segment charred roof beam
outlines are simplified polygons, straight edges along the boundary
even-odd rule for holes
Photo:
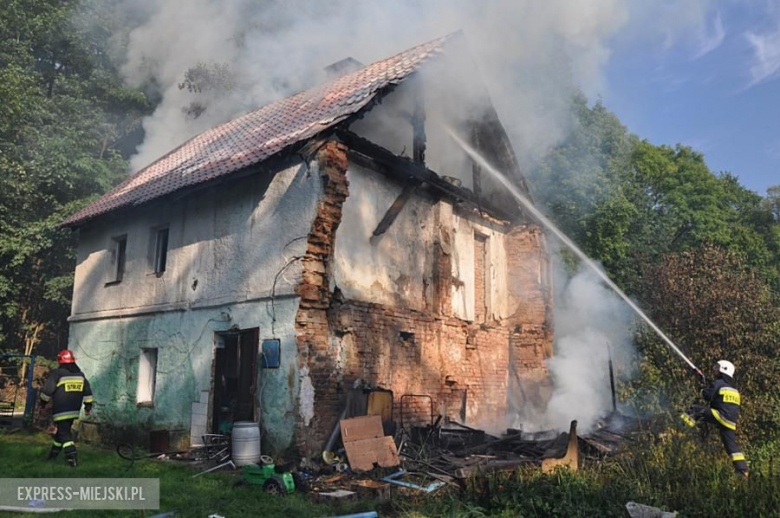
[[[398,156],[386,149],[347,130],[337,130],[336,135],[348,148],[348,155],[352,161],[360,165],[377,170],[389,176],[397,178],[405,183],[419,184],[424,183],[450,199],[471,209],[487,212],[496,218],[506,221],[512,221],[516,219],[501,209],[487,204],[485,200],[479,200],[475,194],[468,190],[448,182],[431,170],[407,158]]]
[[[414,162],[421,165],[425,166],[426,138],[425,126],[426,118],[424,100],[424,95],[421,84],[418,79],[413,86],[414,90],[413,97],[413,111],[411,119],[411,123],[413,130],[413,158]]]
[[[418,182],[406,184],[395,200],[388,209],[374,231],[372,236],[377,237],[383,234],[394,222],[400,213],[413,192],[419,185]]]

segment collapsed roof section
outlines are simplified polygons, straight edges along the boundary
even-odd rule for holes
[[[170,194],[223,178],[240,171],[249,171],[265,161],[347,121],[352,121],[360,117],[393,88],[417,72],[424,64],[445,51],[460,52],[464,47],[452,43],[464,37],[458,32],[420,45],[392,57],[379,61],[287,98],[272,103],[196,136],[130,177],[88,206],[66,219],[60,226],[76,228],[98,217],[123,209],[139,206]],[[475,138],[474,144],[495,159],[497,165],[510,172],[521,187],[527,190],[509,141],[489,101],[487,112],[479,123],[485,130],[478,132],[486,138]],[[458,189],[460,197],[450,187],[445,193],[459,200],[474,199],[466,189]],[[433,172],[428,184],[446,184]]]

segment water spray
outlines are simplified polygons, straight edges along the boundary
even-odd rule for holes
[[[518,188],[474,149],[457,135],[453,130],[444,125],[444,128],[461,148],[481,167],[486,170],[505,186],[509,191],[534,218],[556,236],[562,242],[580,259],[586,264],[646,322],[657,334],[679,356],[704,380],[704,374],[693,363],[661,329],[617,286],[596,263],[592,260],[569,238],[538,210],[530,200],[520,192]]]

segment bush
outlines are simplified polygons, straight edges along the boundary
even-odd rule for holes
[[[709,378],[715,361],[727,358],[737,366],[736,383],[742,394],[742,404],[739,429],[743,441],[758,442],[774,440],[780,433],[780,397],[776,384],[780,376],[780,358],[777,353],[777,346],[780,341],[780,310],[777,299],[765,283],[750,271],[735,254],[713,247],[704,247],[697,250],[666,256],[660,264],[644,267],[642,300],[654,320]],[[649,329],[643,329],[636,343],[642,356],[639,368],[640,375],[625,397],[650,405],[640,410],[656,412],[666,407],[682,409],[699,397],[697,380],[683,360],[679,357]]]

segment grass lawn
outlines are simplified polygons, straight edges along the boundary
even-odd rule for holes
[[[160,478],[160,511],[77,511],[57,513],[52,516],[122,516],[131,517],[148,516],[169,511],[177,511],[183,517],[206,517],[214,513],[229,518],[240,516],[286,516],[294,518],[333,516],[375,509],[372,501],[358,502],[335,509],[331,506],[311,503],[305,495],[297,494],[281,497],[266,495],[260,486],[232,487],[239,478],[235,473],[206,474],[195,479],[191,478],[195,471],[188,467],[172,462],[161,462],[146,460],[137,461],[133,464],[119,457],[113,450],[78,443],[80,467],[73,469],[66,464],[62,454],[55,462],[45,460],[51,445],[51,436],[39,433],[33,434],[21,431],[11,434],[0,431],[0,457],[3,478]],[[30,514],[9,514],[1,516],[34,516]]]
[[[50,436],[20,432],[6,435],[0,430],[0,457],[4,477],[160,478],[161,509],[153,512],[127,511],[74,512],[57,514],[71,516],[150,516],[161,512],[174,511],[185,517],[205,517],[216,514],[229,518],[248,516],[301,518],[341,515],[376,509],[382,518],[396,517],[415,518],[448,516],[447,518],[625,517],[625,502],[632,501],[680,512],[680,516],[759,517],[780,517],[780,477],[775,462],[780,456],[780,443],[757,444],[746,451],[752,464],[749,482],[736,476],[716,436],[703,442],[691,434],[672,431],[660,437],[649,437],[623,454],[605,461],[587,462],[577,474],[563,470],[544,475],[538,468],[528,467],[512,473],[496,473],[468,480],[463,487],[444,488],[431,494],[396,491],[389,502],[360,501],[337,509],[312,503],[302,493],[279,498],[266,495],[259,486],[233,487],[238,475],[234,473],[208,474],[193,480],[194,470],[176,463],[141,460],[133,464],[120,458],[113,450],[84,445],[79,448],[80,467],[69,468],[62,458],[53,463],[45,460],[51,441]]]

